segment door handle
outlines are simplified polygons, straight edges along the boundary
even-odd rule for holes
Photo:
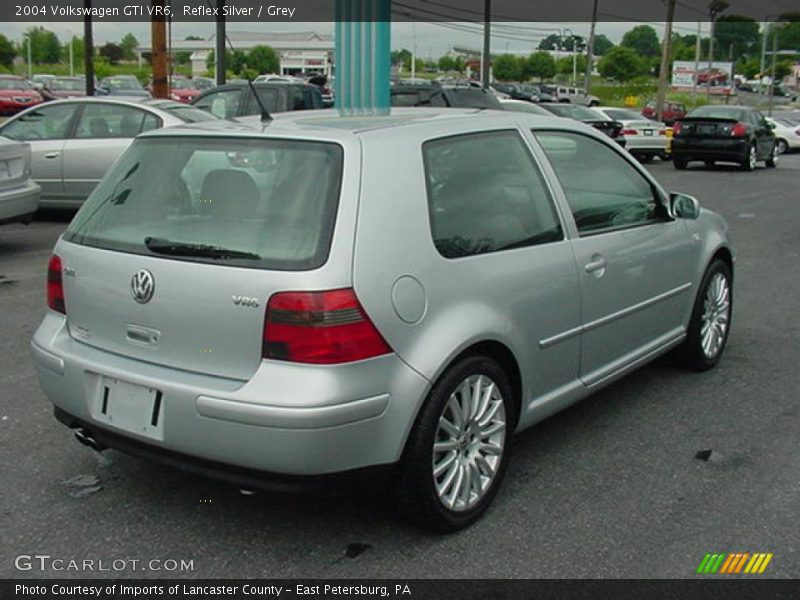
[[[48,159],[52,159],[57,158],[60,156],[60,152],[52,152],[44,155],[44,158]]]
[[[593,273],[604,269],[607,265],[607,261],[603,258],[599,257],[586,264],[584,268],[587,273]]]

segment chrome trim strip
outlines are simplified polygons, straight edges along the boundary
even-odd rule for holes
[[[693,283],[688,282],[673,289],[611,314],[605,316],[578,327],[566,331],[540,341],[538,346],[542,349],[546,349],[554,345],[583,333],[600,327],[661,302],[681,293],[691,288]]]

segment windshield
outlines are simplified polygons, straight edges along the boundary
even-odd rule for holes
[[[692,111],[687,117],[694,118],[706,118],[733,119],[740,121],[744,119],[745,113],[743,110],[735,108],[720,106],[703,106]]]
[[[342,148],[330,143],[238,138],[164,137],[137,139],[90,196],[65,234],[65,239],[78,244],[146,255],[167,256],[172,259],[282,270],[306,270],[320,267],[327,259],[338,200],[342,167]]]
[[[625,109],[603,109],[603,113],[605,113],[609,118],[622,121],[625,120],[643,120],[642,115],[633,111]]]
[[[81,91],[85,89],[85,81],[78,79],[59,79],[57,78],[52,80],[50,86],[52,90]]]
[[[143,89],[140,83],[136,79],[122,78],[111,78],[103,81],[103,86],[116,90],[141,90]]]
[[[172,89],[189,90],[193,90],[197,89],[194,83],[190,80],[184,80],[175,80],[171,81],[170,85]]]
[[[7,90],[25,90],[32,89],[32,86],[26,81],[22,79],[12,78],[0,78],[0,89]]]

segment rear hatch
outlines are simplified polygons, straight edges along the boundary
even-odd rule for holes
[[[241,138],[156,136],[137,140],[91,195],[56,248],[64,267],[64,292],[70,335],[81,342],[114,353],[175,368],[241,380],[249,379],[260,363],[265,309],[268,298],[277,291],[298,288],[298,273],[320,268],[329,256],[339,195],[343,160],[342,147],[332,143]]]
[[[29,177],[28,165],[30,164],[30,148],[29,144],[14,141],[6,138],[0,137],[0,192],[23,185]]]

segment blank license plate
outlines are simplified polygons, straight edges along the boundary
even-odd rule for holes
[[[137,385],[103,376],[98,396],[95,402],[94,416],[98,421],[106,423],[116,428],[161,440],[163,439],[163,416],[162,393],[155,389]]]

